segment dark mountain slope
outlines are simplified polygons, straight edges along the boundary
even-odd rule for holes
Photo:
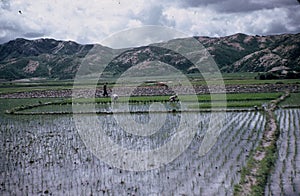
[[[222,72],[259,72],[271,70],[274,67],[285,66],[293,70],[300,71],[300,34],[289,34],[265,36],[253,36],[242,34],[237,34],[219,38],[201,37],[196,37],[205,47],[211,54]],[[74,77],[82,60],[95,45],[83,45],[70,41],[59,41],[52,39],[48,39],[28,40],[20,38],[0,45],[0,79],[12,80],[19,79],[36,77],[65,79]],[[155,60],[172,65],[186,73],[190,72],[192,65],[188,60],[184,59],[181,55],[177,54],[172,51],[150,45],[126,50],[110,62],[105,71],[110,75],[115,76],[120,74],[127,69],[132,66],[142,62]],[[96,45],[101,52],[101,58],[106,58],[110,57],[118,51],[101,45]]]

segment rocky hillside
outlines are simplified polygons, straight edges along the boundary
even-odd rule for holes
[[[236,34],[230,36],[217,38],[203,37],[196,37],[208,50],[215,60],[222,72],[261,72],[270,70],[275,67],[280,66],[285,66],[293,70],[300,71],[300,34],[289,34],[266,36],[251,36],[243,34]],[[73,78],[82,60],[94,45],[82,45],[69,41],[59,41],[51,39],[42,39],[34,40],[16,39],[4,44],[0,45],[0,79],[11,80],[36,77],[45,78],[57,78],[62,79]],[[191,72],[192,64],[181,56],[169,50],[156,47],[150,45],[127,50],[110,62],[106,70],[111,75],[118,75],[131,66],[143,62],[157,60],[172,65],[186,73]],[[97,46],[101,48],[101,54],[104,58],[113,54],[116,50],[103,46]]]
[[[278,66],[286,66],[292,69],[299,69],[300,65],[300,34],[293,35],[289,34],[266,36],[251,36],[243,34],[236,34],[231,36],[218,38],[198,37],[199,41],[203,44],[214,57],[221,70],[228,72],[260,72],[267,71]]]
[[[89,52],[93,45],[83,45],[70,41],[59,41],[52,39],[24,40],[20,38],[1,45],[0,46],[0,78],[10,80],[28,78],[36,77],[45,78],[58,78],[62,79],[71,78],[76,74],[81,59]],[[111,49],[104,47],[102,48],[109,54]]]

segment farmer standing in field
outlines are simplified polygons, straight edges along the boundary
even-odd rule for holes
[[[105,83],[103,87],[103,95],[104,97],[108,97],[107,87],[107,83]]]

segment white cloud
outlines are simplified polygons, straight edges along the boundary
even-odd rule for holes
[[[19,36],[29,32],[34,32],[42,34],[46,37],[53,37],[57,39],[67,39],[76,40],[80,39],[84,42],[96,42],[100,39],[116,31],[126,28],[131,19],[127,16],[132,13],[137,12],[141,9],[141,4],[133,4],[132,1],[121,1],[111,0],[97,1],[93,0],[75,1],[68,1],[64,0],[56,1],[37,1],[33,0],[21,1],[12,0],[10,3],[10,9],[2,9],[0,23],[5,23],[8,19],[10,23],[6,29],[13,28],[14,26],[18,26]],[[3,28],[1,34],[9,35]],[[19,14],[18,10],[22,10],[22,14]],[[4,35],[0,39],[5,39]],[[133,24],[132,21],[129,26]]]
[[[233,5],[237,4],[239,0],[225,0],[221,5],[220,0],[207,1],[209,0],[196,2],[191,0],[184,1],[158,0],[141,0],[137,1],[127,0],[76,0],[78,1],[64,0],[38,1],[34,0],[2,0],[0,3],[0,43],[19,37],[31,38],[48,37],[65,40],[73,40],[82,43],[98,43],[104,38],[115,32],[128,28],[138,27],[144,25],[161,25],[173,27],[190,35],[221,36],[227,35],[239,32],[251,34],[266,34],[290,32],[294,33],[300,31],[300,14],[296,14],[297,10],[300,6],[293,4],[292,0],[288,0],[287,6],[283,6],[280,0],[271,0],[273,4],[264,2],[260,4],[258,0],[247,1],[241,9],[228,9]],[[22,14],[18,13],[20,9]]]
[[[187,35],[174,29],[160,26],[148,25],[149,26],[144,26],[140,28],[127,29],[123,31],[119,32],[116,33],[103,40],[102,40],[101,44],[108,46],[112,48],[122,48],[131,47],[144,46],[152,43],[156,43],[170,40],[175,38],[186,37]]]
[[[235,13],[218,13],[217,11],[203,8],[169,8],[164,12],[169,20],[173,20],[175,23],[175,27],[191,34],[210,36],[223,36],[241,32],[248,34],[265,34],[284,33],[292,31],[295,31],[295,25],[291,23],[294,22],[294,18],[289,17],[290,10],[287,8],[278,8],[259,10],[251,12]],[[297,29],[299,33],[299,25]],[[298,18],[299,19],[300,14],[299,13]]]

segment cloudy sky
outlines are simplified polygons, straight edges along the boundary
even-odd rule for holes
[[[83,44],[88,43],[100,43],[103,39],[112,34],[129,28],[139,27],[145,25],[160,25],[176,29],[190,36],[196,35],[207,36],[225,36],[240,32],[243,33],[257,35],[262,35],[286,33],[300,33],[300,5],[297,0],[189,0],[78,0],[74,1],[68,0],[0,0],[0,44],[19,37],[34,39],[43,37],[64,40],[72,40]]]

